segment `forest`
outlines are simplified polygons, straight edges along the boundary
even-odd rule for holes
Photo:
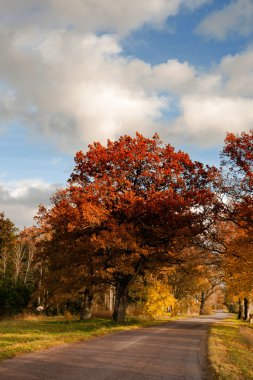
[[[157,134],[148,139],[137,132],[135,137],[123,136],[115,141],[108,141],[105,146],[98,142],[93,143],[86,152],[76,152],[75,166],[69,177],[67,186],[52,194],[50,207],[39,206],[34,226],[19,231],[4,213],[0,213],[0,317],[11,316],[25,312],[53,314],[76,313],[83,319],[90,318],[94,311],[109,309],[113,320],[118,323],[124,322],[128,312],[145,314],[155,318],[162,313],[195,312],[202,314],[210,312],[207,301],[216,293],[216,305],[226,305],[229,311],[237,312],[239,319],[250,320],[253,315],[253,192],[253,130],[239,134],[227,133],[220,156],[220,166],[216,167],[193,161],[187,153],[177,151],[169,144],[164,145]]]

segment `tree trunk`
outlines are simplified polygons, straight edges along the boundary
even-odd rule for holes
[[[3,250],[2,258],[3,264],[3,279],[4,281],[6,276],[7,262],[7,251],[6,246]]]
[[[116,290],[114,307],[113,316],[112,315],[113,320],[117,323],[121,323],[125,322],[126,314],[126,310],[128,303],[128,292],[130,284],[134,281],[136,277],[139,273],[141,268],[142,268],[145,261],[145,257],[141,255],[139,260],[136,264],[134,273],[131,275],[119,274],[116,280]]]
[[[247,298],[244,298],[244,314],[243,319],[246,321],[248,318],[249,311],[249,307],[247,306],[249,306],[249,302]]]
[[[26,284],[28,280],[32,263],[34,258],[35,250],[34,246],[33,246],[30,244],[28,248],[28,255],[26,265],[26,267],[24,279],[24,283]]]
[[[203,315],[206,313],[204,312],[205,302],[206,300],[204,292],[202,290],[201,295],[201,299],[200,308],[199,315]]]
[[[242,319],[243,315],[243,308],[242,301],[239,297],[238,304],[239,304],[238,315],[237,319],[240,320]]]
[[[125,322],[126,314],[126,310],[128,302],[128,293],[129,281],[128,279],[124,279],[122,280],[118,280],[116,285],[115,304],[114,303],[113,320],[117,323],[121,323]]]
[[[93,292],[90,290],[92,289],[86,289],[83,294],[84,298],[82,303],[81,301],[80,316],[80,320],[84,320],[92,318],[91,317],[91,310],[93,299]]]

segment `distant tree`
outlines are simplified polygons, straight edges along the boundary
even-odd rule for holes
[[[14,315],[21,312],[28,304],[30,300],[32,291],[32,284],[27,282],[28,274],[28,258],[29,254],[21,238],[18,234],[18,230],[15,226],[9,219],[5,218],[3,212],[0,215],[0,261],[1,265],[0,270],[0,316]]]
[[[220,289],[220,286],[223,284],[224,280],[220,257],[215,257],[212,252],[207,251],[194,247],[186,250],[185,256],[188,255],[190,259],[184,261],[181,265],[176,267],[169,277],[169,283],[172,287],[174,297],[183,304],[188,304],[189,306],[197,302],[199,306],[199,314],[201,315],[206,313],[206,303],[210,296]]]
[[[7,218],[5,218],[4,213],[0,213],[0,258],[1,268],[0,266],[1,279],[4,280],[9,276],[8,270],[10,269],[10,261],[12,260],[12,256],[16,238],[17,229],[13,223]]]

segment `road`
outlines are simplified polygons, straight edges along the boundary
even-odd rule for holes
[[[213,316],[186,319],[181,321],[171,322],[152,327],[118,333],[84,342],[55,347],[47,350],[21,356],[1,363],[0,370],[0,380],[14,380],[44,379],[61,380],[90,380],[158,380],[209,379],[207,373],[206,352],[207,330],[210,323],[226,318],[226,314],[220,312]]]

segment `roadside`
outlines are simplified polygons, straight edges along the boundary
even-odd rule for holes
[[[211,326],[209,333],[208,347],[209,359],[212,372],[215,374],[215,378],[223,380],[229,379],[232,380],[253,379],[253,324],[248,323],[236,320],[236,316],[231,316],[231,317]]]

